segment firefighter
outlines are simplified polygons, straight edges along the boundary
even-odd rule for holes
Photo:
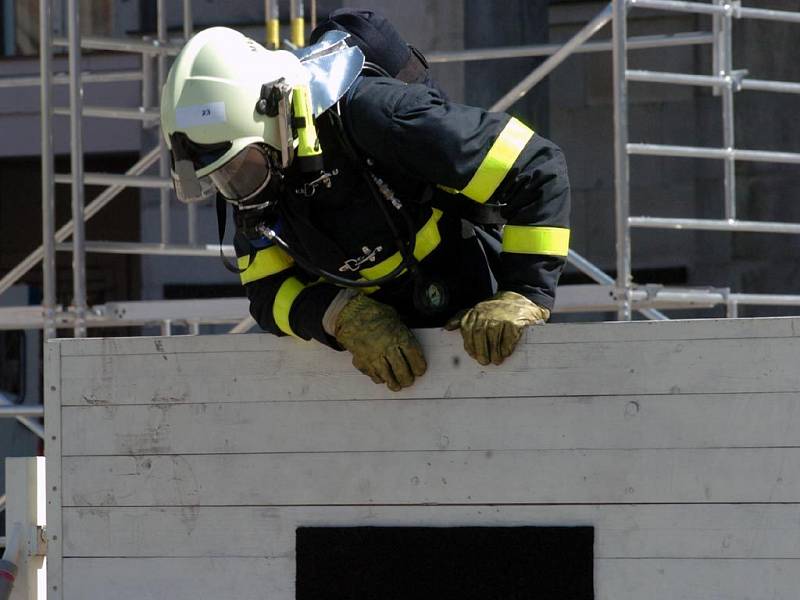
[[[178,198],[188,203],[217,196],[221,240],[224,232],[227,203],[233,206],[237,271],[246,290],[253,318],[269,333],[312,339],[352,354],[354,367],[395,391],[410,385],[427,370],[424,353],[410,327],[443,327],[461,332],[466,352],[482,365],[499,364],[512,353],[525,327],[546,322],[554,305],[556,285],[568,252],[569,187],[565,160],[559,148],[511,116],[449,102],[433,85],[404,82],[377,64],[365,62],[364,53],[346,32],[328,31],[315,44],[296,52],[270,51],[234,30],[218,27],[200,32],[189,41],[171,67],[162,95],[161,122],[173,159],[172,173]],[[415,74],[428,78],[421,57],[414,51]]]

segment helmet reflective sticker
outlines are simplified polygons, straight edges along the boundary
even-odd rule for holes
[[[224,102],[212,102],[208,103],[176,108],[175,112],[176,124],[179,129],[186,129],[206,125],[225,123],[226,119],[225,106]]]

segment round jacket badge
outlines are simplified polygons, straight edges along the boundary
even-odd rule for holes
[[[446,300],[446,293],[444,289],[439,283],[432,282],[427,285],[425,292],[425,296],[426,304],[432,309],[437,310],[444,307]]]

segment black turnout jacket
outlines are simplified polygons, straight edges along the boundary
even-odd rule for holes
[[[544,308],[553,308],[557,282],[566,260],[569,240],[569,187],[566,162],[560,149],[513,117],[447,101],[432,87],[379,77],[361,77],[339,104],[346,141],[403,206],[399,210],[384,200],[389,217],[407,240],[414,236],[414,250],[424,282],[435,281],[445,297],[436,310],[422,310],[415,298],[421,279],[406,271],[394,281],[362,291],[396,308],[410,326],[440,326],[458,310],[490,297],[495,289],[518,292]],[[320,184],[282,199],[260,217],[299,253],[326,270],[351,279],[372,280],[390,273],[401,261],[398,245],[380,206],[367,187],[364,170],[344,152],[341,132],[324,113],[316,120],[327,172],[333,172],[330,188]],[[278,246],[255,233],[238,214],[235,242],[242,279],[251,303],[251,314],[263,329],[278,335],[293,335],[339,347],[325,331],[321,322],[326,310],[341,288],[302,268]],[[483,225],[497,240],[470,224],[470,215],[487,206],[506,223],[493,228]]]

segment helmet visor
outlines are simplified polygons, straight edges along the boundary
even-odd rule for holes
[[[191,173],[187,173],[185,169],[175,168],[171,169],[171,175],[177,198],[182,202],[187,203],[199,203],[213,197],[218,192],[208,176],[199,178],[195,176],[193,165],[192,167],[190,162],[187,168],[191,169]],[[184,171],[183,176],[180,171]]]
[[[171,174],[175,191],[179,200],[185,203],[201,202],[215,195],[217,190],[208,176],[197,177],[196,170],[212,163],[226,153],[232,147],[230,142],[203,145],[192,142],[183,132],[176,132],[170,136],[172,150],[171,155],[172,163]]]
[[[257,144],[251,144],[245,148],[226,164],[207,175],[219,191],[228,201],[240,202],[249,199],[263,190],[269,181],[271,175],[269,158],[265,149]]]

